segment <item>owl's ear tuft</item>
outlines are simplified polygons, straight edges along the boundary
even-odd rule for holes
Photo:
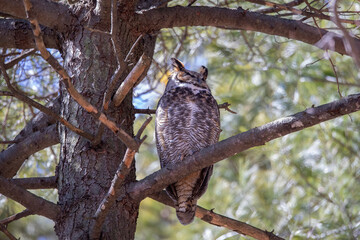
[[[182,62],[175,58],[171,58],[172,62],[173,70],[174,72],[183,71],[185,68],[184,64]]]
[[[202,74],[203,75],[203,79],[206,81],[208,74],[208,70],[205,66],[201,66],[200,71],[199,70],[200,74]]]

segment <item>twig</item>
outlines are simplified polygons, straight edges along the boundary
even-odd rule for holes
[[[80,105],[96,119],[100,121],[112,131],[126,146],[134,150],[138,150],[138,143],[121,128],[117,126],[114,122],[108,119],[105,114],[101,112],[95,107],[86,100],[75,88],[71,81],[70,77],[63,67],[60,64],[46,49],[42,38],[41,31],[39,24],[37,20],[33,15],[31,10],[32,6],[29,0],[23,0],[27,16],[31,24],[35,38],[36,44],[40,52],[42,57],[51,65],[62,78],[64,84],[66,88],[69,93],[73,98]]]
[[[224,103],[223,103],[219,105],[218,106],[219,109],[223,108],[227,111],[234,114],[237,114],[237,112],[233,111],[230,109],[229,110],[229,106],[232,105],[227,102],[226,102]]]
[[[151,58],[150,58],[144,53],[140,58],[138,62],[117,90],[115,94],[113,99],[115,106],[119,106],[130,90],[136,83],[137,81],[151,62]]]
[[[122,161],[117,170],[110,187],[107,193],[101,202],[94,216],[94,221],[90,235],[90,239],[98,239],[101,233],[101,229],[107,215],[115,202],[115,201],[119,194],[118,191],[123,184],[125,179],[130,171],[131,169],[131,165],[134,159],[135,151],[127,148],[126,152]],[[150,122],[152,118],[148,117],[137,133],[136,138],[140,139],[143,132],[146,127]],[[140,144],[145,140],[146,136],[140,140]]]
[[[358,69],[360,69],[360,49],[355,46],[355,43],[353,39],[348,32],[341,23],[342,21],[339,17],[339,15],[337,9],[337,4],[338,0],[335,0],[333,3],[333,9],[332,9],[334,16],[332,17],[333,21],[338,27],[342,32],[344,37],[343,42],[344,40],[344,45],[346,50],[353,59]]]
[[[4,64],[5,68],[5,69],[9,69],[12,68],[12,67],[23,59],[30,55],[31,55],[36,52],[36,49],[31,49],[27,50],[18,56],[17,56],[10,61]]]
[[[200,219],[213,225],[223,227],[247,236],[249,236],[259,240],[285,240],[282,238],[277,236],[271,232],[265,231],[250,225],[244,222],[229,218],[225,216],[216,213],[212,210],[208,210],[197,205],[195,216]],[[155,200],[164,204],[171,207],[175,207],[173,202],[163,190],[159,192],[150,196],[150,197]]]
[[[151,115],[149,114],[154,114],[156,113],[156,109],[134,109],[135,114],[146,114]],[[234,114],[238,114],[236,112],[231,110],[231,109],[227,108],[232,104],[230,104],[226,102],[225,103],[219,104],[218,107],[220,109],[222,108]]]
[[[28,216],[33,215],[33,211],[32,213],[29,209],[25,209],[25,210],[19,213],[13,215],[2,220],[0,220],[0,224],[2,224],[6,226],[10,223],[17,220]]]
[[[11,240],[17,240],[17,238],[10,233],[4,225],[0,223],[0,231],[1,231]]]
[[[0,193],[8,197],[21,204],[34,213],[48,218],[54,220],[56,219],[58,215],[60,210],[59,206],[32,193],[18,186],[14,183],[4,177],[0,176]]]
[[[255,12],[257,12],[267,14],[265,13],[270,13],[277,12],[282,10],[284,9],[279,8],[275,6],[270,8],[264,9],[262,9]],[[289,7],[293,7],[299,5],[305,1],[303,0],[295,0],[285,4],[280,4],[283,6]],[[279,3],[278,5],[280,5]]]
[[[76,127],[50,109],[44,106],[24,95],[15,89],[12,85],[9,77],[4,66],[4,65],[3,61],[0,61],[0,67],[5,80],[8,87],[11,92],[12,92],[13,96],[22,101],[25,102],[30,105],[47,114],[55,119],[67,127],[72,131],[78,134],[79,135],[91,140],[93,137],[91,134],[84,131]]]
[[[342,94],[341,94],[339,85],[339,81],[336,69],[334,64],[332,60],[328,51],[326,51],[328,55],[329,61],[331,65],[336,78],[337,85],[337,89],[340,97],[342,98]]]
[[[124,73],[125,69],[125,67],[120,66],[112,77],[110,83],[110,85],[106,91],[104,100],[103,105],[104,110],[107,110],[109,105],[109,103],[114,92],[115,87],[117,86],[120,79],[120,76]],[[123,61],[126,63],[127,62],[129,57],[132,53],[135,47],[138,43],[142,37],[142,35],[140,35],[135,42],[129,51],[129,52]]]
[[[287,10],[297,15],[300,15],[308,17],[317,17],[317,18],[326,20],[331,21],[331,16],[326,15],[322,13],[313,12],[309,12],[297,9],[290,6],[284,5],[280,5],[269,1],[259,0],[246,0],[246,1],[254,3],[272,7],[277,8],[283,10]],[[345,23],[347,23],[355,25],[359,25],[360,23],[360,21],[358,20],[340,19],[339,17],[339,21]]]

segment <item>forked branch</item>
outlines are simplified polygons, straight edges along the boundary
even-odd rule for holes
[[[0,193],[8,197],[21,204],[34,213],[48,218],[54,221],[58,215],[60,211],[60,207],[55,204],[40,197],[18,186],[14,183],[4,177],[0,176]]]
[[[62,78],[64,84],[66,88],[69,93],[73,98],[80,105],[96,119],[97,119],[110,129],[127,147],[132,149],[136,151],[138,150],[139,144],[121,128],[117,126],[114,122],[108,119],[105,114],[100,111],[94,106],[87,101],[75,88],[71,81],[70,77],[66,71],[60,64],[46,49],[42,38],[41,31],[39,24],[36,18],[33,13],[33,7],[29,0],[24,0],[24,4],[27,16],[30,22],[32,27],[35,39],[36,44],[40,52],[42,57],[51,65]]]
[[[113,179],[110,187],[107,193],[101,202],[94,216],[94,220],[90,235],[90,239],[99,239],[101,232],[102,226],[105,220],[105,219],[116,200],[119,196],[119,190],[130,171],[131,167],[136,151],[129,148],[127,148],[126,152],[120,165],[119,166]],[[153,117],[148,117],[137,133],[136,138],[139,139],[140,144],[145,140],[146,136],[145,136],[140,140],[142,134],[147,125],[149,124]]]

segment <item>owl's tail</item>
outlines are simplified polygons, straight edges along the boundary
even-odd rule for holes
[[[197,203],[197,201],[192,199],[188,199],[187,201],[182,202],[178,202],[175,207],[176,209],[176,214],[181,224],[185,225],[189,224],[194,220]]]

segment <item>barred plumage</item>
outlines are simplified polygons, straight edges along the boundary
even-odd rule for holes
[[[157,148],[162,168],[168,164],[181,161],[186,157],[218,141],[220,132],[220,115],[217,103],[211,94],[211,91],[206,83],[207,73],[207,69],[203,66],[199,73],[185,69],[184,65],[179,60],[172,58],[173,72],[170,77],[164,93],[159,101],[156,113],[156,120],[155,127]],[[185,178],[167,187],[166,190],[168,194],[175,202],[176,213],[180,222],[185,225],[190,223],[194,220],[197,200],[205,193],[213,169],[212,165],[197,172],[191,174]]]

